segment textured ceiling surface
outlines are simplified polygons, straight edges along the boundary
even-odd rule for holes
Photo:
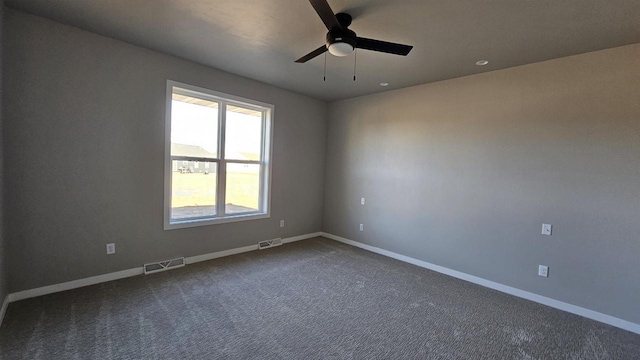
[[[415,49],[406,57],[361,50],[357,52],[357,81],[353,82],[354,54],[342,58],[326,55],[327,79],[323,82],[324,56],[320,56],[304,64],[293,63],[296,59],[323,44],[327,30],[307,0],[302,0],[54,0],[5,0],[8,6],[103,35],[207,65],[326,101],[336,100],[446,79],[640,42],[640,1],[636,0],[439,0],[328,0],[334,12],[349,12],[354,18],[351,27],[359,36],[413,45]],[[483,67],[476,66],[475,61],[486,58],[490,63]],[[380,86],[380,82],[389,82],[387,89]]]

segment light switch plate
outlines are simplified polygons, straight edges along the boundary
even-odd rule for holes
[[[542,235],[551,236],[552,234],[552,225],[550,224],[542,224]]]
[[[364,231],[364,225],[363,224],[359,224],[359,229],[360,231]]]

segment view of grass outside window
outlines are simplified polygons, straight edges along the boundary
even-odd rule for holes
[[[169,224],[191,221],[212,221],[245,215],[266,213],[266,194],[267,157],[265,151],[269,126],[270,109],[259,105],[230,100],[220,96],[172,86],[170,110],[170,197],[168,213]]]

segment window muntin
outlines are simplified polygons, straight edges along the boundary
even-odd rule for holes
[[[167,83],[167,133],[165,179],[165,229],[169,229],[269,217],[269,199],[271,136],[273,106],[171,81]]]

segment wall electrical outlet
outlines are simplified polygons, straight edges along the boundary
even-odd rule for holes
[[[542,235],[551,236],[552,234],[552,225],[550,224],[542,224]]]
[[[543,265],[539,265],[538,275],[544,277],[548,277],[548,266]]]
[[[360,231],[364,231],[364,225],[363,224],[359,224],[359,229]]]
[[[106,252],[108,255],[113,254],[115,254],[116,250],[115,247],[115,243],[109,243],[107,244],[106,245]]]
[[[360,201],[361,206],[362,205],[365,205],[365,199],[363,196]]]
[[[280,220],[280,226],[281,228],[285,227],[285,220]]]

